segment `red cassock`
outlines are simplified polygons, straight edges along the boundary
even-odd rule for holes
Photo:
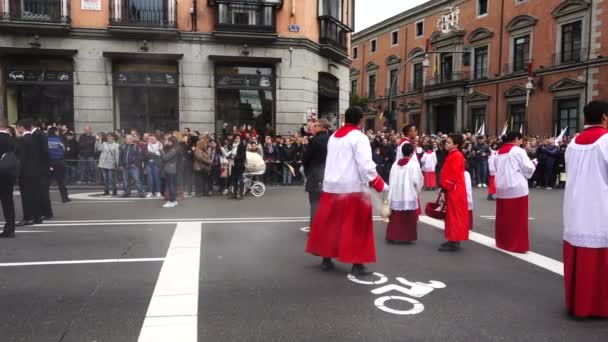
[[[496,194],[495,177],[494,175],[490,175],[489,177],[488,194],[490,195],[494,195]]]
[[[362,264],[375,262],[376,258],[372,217],[371,197],[366,193],[333,194],[323,192],[321,196],[319,206],[311,227],[305,252],[326,258],[335,258],[342,263]]]
[[[563,250],[566,308],[568,312],[578,317],[608,317],[608,248],[594,248],[576,247],[564,240]]]
[[[424,187],[429,188],[434,188],[437,186],[436,181],[436,173],[434,172],[423,172],[424,178]]]
[[[461,241],[469,239],[469,214],[466,187],[464,175],[465,169],[465,159],[461,152],[457,150],[452,150],[448,155],[444,163],[440,176],[440,185],[446,192],[447,207],[445,223],[445,236],[448,241]]]
[[[495,238],[497,247],[509,251],[519,253],[525,253],[530,250],[528,208],[528,196],[511,199],[505,199],[497,198],[496,203]]]

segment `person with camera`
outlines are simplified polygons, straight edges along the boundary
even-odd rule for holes
[[[15,140],[8,128],[8,124],[4,119],[0,118],[0,201],[2,205],[2,209],[5,223],[0,238],[15,238],[15,208],[13,198],[13,193],[14,187],[18,173],[18,161],[15,153],[16,149]]]
[[[96,138],[96,142],[95,147],[96,151],[100,153],[99,161],[98,165],[102,173],[104,182],[104,192],[103,196],[110,196],[110,188],[112,191],[112,196],[117,196],[116,172],[119,162],[119,158],[120,152],[118,143],[115,142],[116,139],[114,134],[109,134],[104,138],[100,134]]]

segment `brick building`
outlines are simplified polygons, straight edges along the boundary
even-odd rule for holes
[[[349,46],[354,17],[354,0],[53,0],[1,0],[0,5],[0,81],[0,113],[12,122],[26,116],[73,125],[78,132],[89,122],[97,132],[119,128],[147,129],[188,127],[203,131],[220,131],[224,125],[250,124],[261,131],[273,128],[283,133],[301,127],[309,111],[324,115],[342,113],[348,105],[349,89]]]
[[[608,24],[608,0],[432,0],[353,35],[351,78],[351,93],[370,98],[368,126],[378,128],[387,127],[388,118],[394,118],[398,127],[407,122],[417,123],[425,132],[477,131],[484,123],[488,134],[499,134],[507,123],[510,129],[523,129],[527,134],[552,135],[561,128],[569,127],[570,134],[583,128],[582,109],[585,103],[593,99],[608,99],[608,33],[602,31],[602,24]],[[386,112],[388,108],[389,80],[397,77],[397,86],[393,93],[394,117]],[[533,88],[526,107],[528,76],[531,72]],[[423,64],[427,43],[430,52],[426,69]],[[405,63],[402,73],[397,71]]]

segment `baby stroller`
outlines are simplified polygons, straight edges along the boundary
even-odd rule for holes
[[[262,157],[258,154],[254,152],[247,152],[246,172],[243,174],[244,194],[250,191],[252,195],[256,197],[260,197],[264,195],[266,189],[265,184],[261,181],[262,177],[265,173],[266,169],[266,165]]]

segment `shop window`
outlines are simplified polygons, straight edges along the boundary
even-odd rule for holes
[[[232,128],[247,125],[255,129],[259,132],[264,132],[269,128],[275,127],[275,76],[273,68],[265,66],[233,65],[218,65],[215,69],[216,93],[216,131],[220,132],[225,128],[232,131]]]
[[[118,64],[114,66],[114,84],[115,122],[123,129],[136,129],[140,131],[173,130],[178,129],[179,125],[178,86],[177,64],[154,64],[134,63],[132,64]]]

